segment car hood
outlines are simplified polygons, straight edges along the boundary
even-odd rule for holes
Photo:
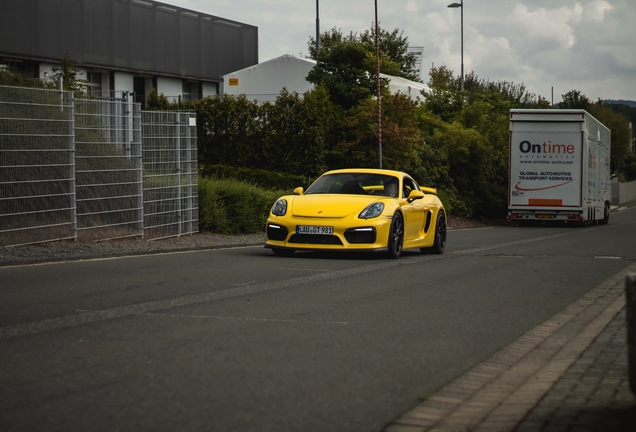
[[[376,197],[357,195],[325,194],[309,195],[295,196],[291,203],[290,209],[292,215],[297,217],[330,218],[341,218],[360,213],[366,206],[374,202],[383,200]]]

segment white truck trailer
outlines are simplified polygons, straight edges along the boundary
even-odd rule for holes
[[[518,221],[522,224],[534,221],[556,221],[579,224],[584,226],[594,223],[607,223],[609,219],[611,198],[610,159],[611,131],[584,110],[537,109],[512,109],[510,114],[508,219]]]

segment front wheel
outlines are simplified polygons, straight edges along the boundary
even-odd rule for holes
[[[435,238],[433,246],[428,248],[420,248],[421,252],[424,253],[442,254],[444,252],[446,244],[447,231],[446,220],[444,212],[440,210],[438,214],[436,223],[435,232]]]
[[[390,257],[396,259],[400,257],[402,252],[403,247],[404,233],[404,222],[401,213],[396,213],[393,218],[391,225],[388,242],[388,249]]]

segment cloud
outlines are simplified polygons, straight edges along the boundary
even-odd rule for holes
[[[602,22],[605,17],[605,12],[614,10],[614,6],[613,6],[608,2],[604,0],[596,0],[589,4],[584,7],[583,16],[584,20],[591,21]]]
[[[533,52],[551,50],[561,50],[571,48],[576,41],[570,22],[578,20],[583,12],[583,8],[577,3],[574,8],[562,7],[555,9],[540,8],[531,12],[525,4],[517,4],[506,20],[508,29],[518,35],[516,47],[522,51],[529,51]]]
[[[504,80],[526,85],[529,91],[548,96],[553,85],[557,96],[575,88],[594,100],[598,97],[636,99],[636,57],[633,53],[636,36],[636,0],[487,0],[464,0],[464,60],[466,73],[474,70],[481,78],[493,81]],[[164,2],[257,26],[259,34],[259,60],[263,61],[285,54],[306,54],[309,37],[315,36],[316,1],[277,0],[159,0]],[[460,10],[446,7],[456,0],[378,0],[378,10],[381,26],[387,30],[400,29],[413,46],[424,46],[423,80],[428,81],[427,72],[431,65],[445,65],[459,76],[460,66]],[[346,33],[368,30],[374,21],[374,3],[369,0],[319,0],[321,32],[336,27]]]

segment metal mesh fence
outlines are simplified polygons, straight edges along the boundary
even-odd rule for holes
[[[75,117],[77,218],[78,240],[85,241],[117,238],[140,235],[143,231],[143,215],[141,165],[141,117],[139,104],[134,104],[128,100],[116,99],[96,98],[94,99],[77,99],[75,105]]]
[[[198,181],[196,131],[196,118],[194,113],[147,111],[142,113],[143,160],[144,210],[144,238],[155,239],[198,232]]]
[[[178,112],[142,112],[130,97],[101,96],[74,100],[72,92],[0,86],[0,247],[67,239],[90,241],[142,235],[148,240],[198,232],[198,187],[195,113]]]
[[[0,246],[33,243],[57,239],[75,238],[74,213],[75,209],[74,162],[74,122],[72,93],[51,90],[22,88],[0,86]]]

